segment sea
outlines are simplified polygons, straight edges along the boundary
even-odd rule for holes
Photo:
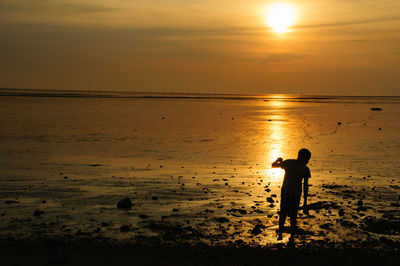
[[[135,239],[159,239],[167,241],[205,242],[209,244],[240,243],[263,245],[277,243],[276,234],[280,204],[280,193],[284,172],[270,166],[277,158],[296,159],[298,150],[305,147],[313,153],[309,165],[311,173],[309,193],[310,215],[299,214],[299,241],[356,242],[373,239],[399,240],[400,204],[400,97],[301,95],[241,95],[71,91],[0,89],[0,238],[33,239],[43,237],[99,237],[125,241]],[[131,208],[119,209],[116,204],[127,197],[132,203]]]

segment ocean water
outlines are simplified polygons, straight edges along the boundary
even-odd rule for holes
[[[0,199],[0,237],[32,238],[45,235],[54,236],[88,235],[124,239],[165,235],[161,226],[179,226],[199,235],[189,240],[217,243],[240,240],[248,243],[265,244],[276,242],[277,215],[283,172],[270,167],[277,157],[296,158],[299,148],[307,148],[313,153],[309,166],[311,171],[309,203],[326,203],[328,207],[310,211],[312,216],[299,215],[299,225],[304,231],[302,239],[317,239],[336,242],[385,237],[397,239],[391,230],[378,230],[379,222],[397,222],[400,218],[399,204],[400,182],[400,97],[359,97],[272,95],[249,96],[190,94],[155,94],[100,92],[66,92],[1,90],[0,95]],[[121,210],[116,207],[117,201],[129,197],[133,204],[132,210]],[[256,234],[251,230],[259,223],[263,225],[261,233]],[[120,232],[123,225],[129,225],[129,232]],[[33,215],[36,210],[45,212],[37,217]],[[271,204],[265,199],[272,196],[275,202]],[[220,217],[225,217],[228,221],[221,222]],[[370,109],[381,108],[379,112]]]

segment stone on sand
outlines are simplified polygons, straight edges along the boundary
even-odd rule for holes
[[[123,225],[120,227],[120,231],[123,232],[128,232],[130,230],[130,226],[128,225]]]
[[[332,225],[331,223],[326,223],[318,226],[322,229],[329,230]]]
[[[7,200],[6,199],[5,204],[15,204],[20,202],[13,200],[12,200]]]
[[[225,217],[218,217],[220,218],[215,218],[216,221],[220,223],[225,223],[229,222],[229,219]]]
[[[265,226],[261,224],[257,224],[251,231],[250,233],[253,235],[258,235],[263,232],[261,231],[263,230],[260,230],[265,228]]]
[[[270,203],[274,203],[275,201],[272,197],[268,197],[267,196],[266,201]]]
[[[120,209],[124,209],[127,210],[132,208],[132,203],[130,199],[128,198],[123,198],[125,199],[121,200],[117,203],[117,207]]]
[[[36,209],[33,215],[33,216],[38,217],[45,213],[44,211],[37,210]]]

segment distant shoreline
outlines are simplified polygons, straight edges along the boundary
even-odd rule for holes
[[[151,92],[136,92],[114,91],[95,91],[73,90],[56,90],[38,89],[0,88],[0,97],[44,97],[67,98],[127,98],[150,99],[204,99],[227,100],[262,100],[267,101],[271,100],[306,101],[318,100],[316,101],[326,100],[330,101],[337,100],[366,100],[370,99],[389,100],[400,100],[400,96],[359,96],[317,95],[282,94],[263,94],[259,95],[241,94],[223,94],[195,93]]]

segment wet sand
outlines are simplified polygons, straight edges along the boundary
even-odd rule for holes
[[[298,149],[306,147],[312,151],[310,189],[310,216],[299,214],[300,233],[295,243],[296,248],[326,246],[381,250],[395,253],[400,239],[400,179],[400,142],[397,136],[400,131],[400,98],[297,97],[289,96],[273,96],[222,98],[164,98],[50,97],[38,97],[31,95],[0,97],[3,130],[0,134],[1,153],[0,158],[0,239],[5,243],[16,241],[17,250],[25,242],[54,240],[61,241],[70,239],[79,245],[83,239],[91,239],[96,242],[111,241],[111,246],[151,243],[171,248],[177,245],[207,245],[207,249],[218,246],[259,248],[286,245],[288,236],[281,242],[276,239],[282,172],[271,169],[270,164],[278,157],[295,158]],[[130,198],[133,207],[126,209],[117,208],[117,203],[124,198]],[[376,106],[383,110],[372,111]]]
[[[278,244],[265,246],[232,245],[210,246],[202,244],[190,245],[166,245],[151,241],[139,244],[106,241],[102,239],[68,240],[49,240],[24,242],[18,241],[6,242],[0,253],[0,258],[5,265],[323,265],[397,265],[400,258],[399,250],[392,246],[385,246],[381,249],[374,249],[370,247],[383,245],[376,243],[359,243],[359,248],[352,248],[336,247],[330,244],[314,243],[302,246],[292,247],[286,247]]]

